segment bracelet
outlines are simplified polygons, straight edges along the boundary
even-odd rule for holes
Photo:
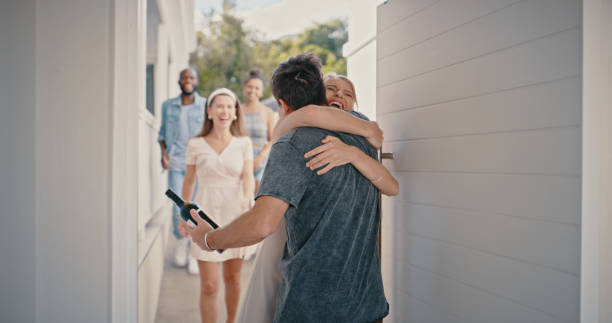
[[[207,237],[210,232],[215,231],[213,230],[206,232],[204,236],[204,243],[207,249],[209,249],[209,251],[213,251],[216,249],[211,248],[209,244],[208,245]]]

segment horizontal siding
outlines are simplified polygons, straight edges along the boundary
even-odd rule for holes
[[[405,212],[404,216],[394,219],[395,225],[402,229],[402,234],[409,234],[444,242],[515,260],[572,275],[578,276],[580,264],[579,253],[579,239],[580,226],[561,223],[553,223],[492,213],[469,211],[454,208],[434,206],[410,203],[396,206]]]
[[[387,45],[379,46],[377,51],[379,59],[391,55],[409,47],[429,40],[450,30],[457,29],[464,24],[502,9],[520,1],[520,0],[458,0],[421,1],[392,0],[379,8],[379,26],[383,26],[378,31],[377,39]]]
[[[451,30],[429,41],[410,46],[392,55],[379,57],[379,81],[382,86],[423,73],[497,51],[549,35],[580,26],[581,16],[579,1],[571,0],[542,0],[538,1],[518,1],[504,10],[499,10],[478,19],[471,21],[461,28]],[[457,6],[462,6],[464,1],[445,1]],[[443,17],[432,17],[432,19],[443,19]],[[399,69],[395,67],[401,65],[406,67]],[[465,40],[471,41],[466,45]],[[452,51],[446,51],[450,47]]]
[[[579,322],[581,137],[581,0],[521,0],[411,1],[391,0],[378,8],[377,59],[377,120],[385,132],[384,150],[394,152],[395,159],[384,163],[400,182],[400,195],[383,201],[382,250],[384,280],[391,301],[391,322],[467,322],[471,323],[538,322]]]
[[[412,0],[410,1],[392,1],[378,8],[378,17],[384,17],[384,19],[377,19],[377,30],[380,31],[387,29],[392,26],[397,24],[404,20],[410,16],[415,14],[436,3],[441,0]]]
[[[398,304],[404,311],[405,316],[401,317],[394,321],[395,322],[428,323],[469,323],[459,318],[451,315],[450,315],[429,304],[424,302],[405,292],[397,290],[394,296]]]
[[[580,80],[578,76],[568,78],[469,98],[415,109],[384,113],[379,108],[377,121],[385,131],[385,140],[390,141],[407,140],[455,136],[460,135],[514,131],[557,127],[576,126],[581,124],[580,106]]]
[[[580,152],[579,147],[580,131],[578,127],[573,126],[565,128],[544,129],[516,132],[486,134],[392,142],[387,143],[385,149],[396,152],[392,170],[397,171],[430,171],[463,172],[504,173],[522,173],[578,175],[580,165]]]
[[[578,309],[579,280],[577,276],[555,271],[504,257],[499,257],[469,248],[462,247],[447,243],[405,234],[403,241],[408,248],[402,251],[404,260],[413,265],[440,275],[453,278],[467,285],[484,290],[501,298],[507,299],[533,309],[540,309],[548,313],[555,313],[563,320],[575,320]]]
[[[441,275],[404,262],[400,266],[403,275],[398,283],[402,286],[402,290],[427,304],[433,304],[442,311],[448,313],[461,313],[461,317],[465,322],[474,323],[515,323],[519,322],[540,323],[562,323],[566,321],[551,316],[539,310],[527,307],[510,299],[498,296],[486,290],[469,285],[452,277]]]
[[[379,88],[377,94],[377,111],[383,114],[389,112],[419,107],[482,95],[568,77],[578,75],[581,69],[580,61],[581,49],[575,44],[580,44],[581,30],[576,28],[531,42],[519,45],[503,51],[497,52],[439,70],[388,85]]]
[[[579,224],[580,190],[580,179],[576,177],[567,177],[532,175],[453,173],[419,172],[396,172],[396,176],[400,184],[400,191],[399,198],[406,202],[453,208],[464,210],[498,214],[552,222],[556,223]]]

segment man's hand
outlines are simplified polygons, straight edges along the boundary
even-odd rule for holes
[[[194,228],[187,227],[186,231],[191,237],[193,242],[195,243],[203,250],[211,252],[211,249],[207,248],[204,242],[204,236],[207,232],[212,231],[212,227],[205,221],[200,217],[196,211],[192,209],[190,212],[192,218],[197,222],[197,226]]]
[[[327,135],[322,141],[323,144],[307,152],[304,156],[306,158],[314,157],[306,163],[306,167],[308,167],[312,170],[325,166],[325,167],[317,171],[317,175],[323,175],[335,167],[351,163],[355,160],[356,156],[355,150],[357,148],[347,145],[337,138],[333,136]]]
[[[168,154],[164,152],[162,155],[161,162],[162,168],[168,170],[170,167],[171,159]]]
[[[366,139],[374,148],[379,149],[382,145],[384,138],[383,131],[375,121],[370,121],[369,126],[368,132],[370,133],[366,138]]]

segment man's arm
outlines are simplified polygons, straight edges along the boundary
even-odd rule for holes
[[[167,152],[167,148],[165,140],[166,117],[166,112],[167,106],[165,101],[162,105],[162,118],[160,128],[158,134],[158,141],[160,145],[162,157],[161,160],[161,164],[163,169],[169,169],[170,162],[170,158]]]
[[[165,139],[166,123],[166,118],[167,102],[162,103],[161,112],[161,121],[160,128],[158,134],[158,142],[164,142],[164,150],[165,148]]]
[[[270,196],[262,196],[257,199],[254,207],[229,224],[216,230],[211,231],[213,229],[192,210],[191,215],[198,223],[197,227],[188,231],[191,236],[193,241],[204,250],[210,251],[204,242],[204,236],[208,231],[207,240],[208,245],[213,249],[224,249],[242,247],[252,245],[261,241],[268,236],[275,232],[289,205],[288,203],[280,199]]]

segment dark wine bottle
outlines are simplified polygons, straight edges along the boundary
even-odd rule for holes
[[[206,221],[213,229],[217,229],[219,226],[201,209],[200,209],[198,205],[194,203],[186,202],[180,197],[172,190],[168,189],[164,194],[171,199],[179,208],[179,214],[183,220],[193,227],[197,226],[197,222],[192,218],[190,211],[194,209],[202,219]],[[224,250],[219,249],[217,250],[220,254]]]

